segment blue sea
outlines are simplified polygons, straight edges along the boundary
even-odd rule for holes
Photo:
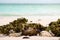
[[[19,16],[23,15],[23,16],[27,15],[28,16],[32,15],[35,16],[33,15],[45,16],[45,15],[50,16],[48,15],[52,16],[56,16],[60,15],[60,4],[0,4],[0,16]]]

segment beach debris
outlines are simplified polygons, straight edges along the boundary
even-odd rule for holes
[[[55,36],[55,33],[54,35],[50,29],[49,32],[52,36]]]
[[[52,33],[51,35],[48,31],[41,31],[41,32],[40,36],[45,37],[52,37]]]
[[[11,30],[10,29],[9,33],[15,33],[15,31]]]
[[[0,33],[0,37],[3,37],[5,35],[1,34]]]
[[[23,31],[22,33],[23,35],[27,35],[32,36],[37,34],[36,30],[30,27],[28,29]]]
[[[21,32],[19,33],[10,33],[9,36],[12,37],[17,37],[21,36],[22,33]]]
[[[29,37],[28,36],[24,36],[23,39],[29,39]]]

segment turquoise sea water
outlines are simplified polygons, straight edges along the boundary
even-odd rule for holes
[[[60,4],[0,4],[0,15],[4,15],[2,16],[7,15],[60,15]]]

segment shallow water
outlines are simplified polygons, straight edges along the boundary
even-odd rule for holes
[[[6,16],[17,15],[41,15],[39,16],[44,15],[42,16],[47,15],[60,15],[60,4],[0,4],[0,15]]]

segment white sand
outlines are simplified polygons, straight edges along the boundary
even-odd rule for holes
[[[46,37],[34,36],[28,38],[30,39],[23,39],[23,35],[22,37],[0,37],[0,40],[59,40],[59,37]]]
[[[28,19],[28,23],[30,23],[30,21],[33,21],[33,23],[39,23],[45,26],[46,26],[52,21],[56,21],[59,17],[60,19],[60,16],[0,16],[0,25],[10,24],[9,23],[9,22],[13,22],[12,21],[17,19],[18,18],[24,17]]]

